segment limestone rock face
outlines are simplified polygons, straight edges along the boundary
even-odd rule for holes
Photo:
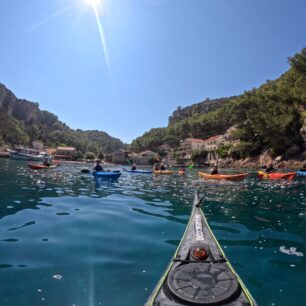
[[[2,84],[0,82],[0,111],[19,120],[26,122],[36,121],[41,121],[41,112],[39,108],[39,104],[28,101],[23,99],[19,99],[9,90]]]
[[[300,147],[297,145],[293,145],[287,149],[285,153],[286,158],[287,157],[291,157],[296,156],[299,152],[300,154]]]

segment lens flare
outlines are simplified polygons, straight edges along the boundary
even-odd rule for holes
[[[96,7],[100,5],[101,1],[102,0],[84,0],[86,4],[87,4],[91,6]]]

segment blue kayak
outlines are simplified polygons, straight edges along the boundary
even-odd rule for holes
[[[306,171],[297,171],[296,176],[301,177],[302,176],[306,176]]]
[[[121,173],[119,172],[93,172],[93,176],[97,178],[115,179],[118,179],[121,175]]]
[[[129,170],[124,168],[123,170],[126,172],[133,173],[149,174],[151,174],[154,172],[150,170]]]

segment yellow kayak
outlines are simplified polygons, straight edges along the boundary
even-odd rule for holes
[[[176,171],[166,170],[160,170],[156,171],[158,170],[153,170],[153,174],[169,175],[171,175],[175,173],[176,173]]]
[[[249,173],[235,174],[229,174],[231,175],[223,174],[215,174],[213,175],[202,172],[198,172],[198,175],[203,178],[208,179],[223,180],[238,181],[242,180],[249,175],[247,174]]]

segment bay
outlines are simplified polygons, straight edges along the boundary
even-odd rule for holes
[[[115,182],[95,181],[91,175],[80,173],[82,166],[63,164],[59,168],[42,171],[29,170],[25,162],[1,159],[0,167],[0,305],[8,306],[39,305],[75,306],[98,305],[143,305],[167,266],[181,238],[188,220],[195,190],[204,198],[204,211],[213,230],[228,257],[259,305],[306,305],[306,260],[306,221],[305,180],[297,179],[292,182],[284,181],[260,181],[253,174],[242,182],[219,182],[198,180],[196,169],[187,170],[187,176],[157,176],[125,173]]]

